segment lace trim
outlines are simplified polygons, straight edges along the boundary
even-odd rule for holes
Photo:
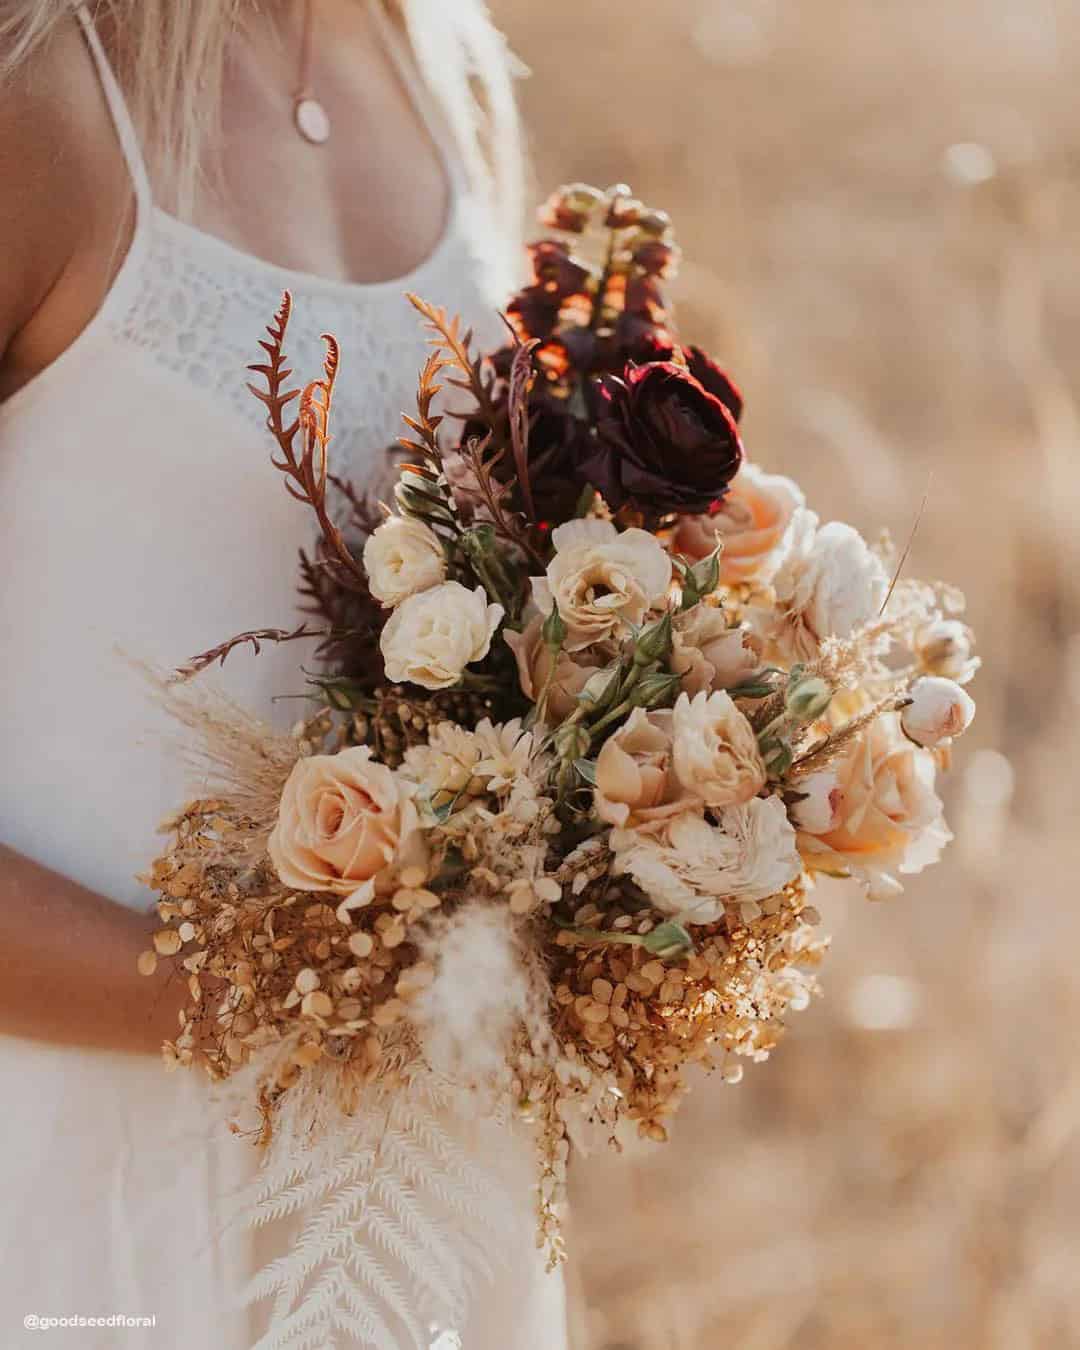
[[[334,438],[335,468],[367,486],[383,464],[383,453],[401,433],[400,413],[413,405],[416,377],[426,353],[425,337],[403,291],[414,288],[432,301],[478,321],[477,341],[485,345],[499,341],[496,307],[499,303],[494,247],[486,258],[478,241],[491,234],[475,219],[473,203],[462,197],[433,256],[399,285],[340,285],[288,271],[239,252],[231,259],[228,250],[155,209],[146,223],[145,247],[125,287],[126,301],[107,318],[110,331],[219,406],[226,405],[252,428],[262,429],[265,414],[246,388],[246,366],[261,357],[257,344],[287,285],[294,295],[287,354],[299,382],[317,375],[323,356],[322,333],[332,332],[341,343],[342,367],[335,393]]]

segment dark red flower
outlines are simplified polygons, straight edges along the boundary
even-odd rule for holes
[[[682,348],[682,353],[691,374],[702,384],[705,389],[724,404],[735,421],[739,420],[744,406],[744,402],[741,391],[731,378],[705,353],[695,345]]]
[[[627,367],[623,377],[605,376],[596,389],[598,412],[595,443],[581,470],[614,510],[631,504],[651,522],[668,513],[701,513],[724,494],[743,460],[743,450],[733,416],[726,405],[681,366],[667,361]]]

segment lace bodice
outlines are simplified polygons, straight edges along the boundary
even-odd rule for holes
[[[401,433],[401,413],[413,404],[416,379],[426,351],[419,320],[404,294],[411,290],[478,325],[480,340],[495,338],[497,297],[489,223],[475,202],[456,183],[448,220],[434,254],[406,277],[377,284],[346,284],[290,271],[244,253],[152,206],[132,271],[122,278],[123,302],[111,304],[107,327],[123,345],[132,347],[190,386],[194,397],[226,404],[254,428],[263,426],[266,413],[246,388],[245,366],[259,358],[257,343],[287,287],[295,299],[286,350],[299,381],[319,374],[324,349],[320,334],[335,334],[342,350],[341,375],[335,390],[334,447],[340,467],[363,482],[381,453]]]

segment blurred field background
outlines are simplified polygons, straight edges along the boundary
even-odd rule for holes
[[[746,443],[761,463],[797,475],[821,516],[846,518],[872,536],[885,525],[902,544],[929,491],[908,572],[949,578],[966,590],[986,667],[972,686],[980,715],[945,789],[957,842],[938,867],[910,881],[904,898],[876,908],[841,887],[818,896],[834,948],[824,970],[825,998],[794,1019],[783,1047],[735,1088],[704,1081],[684,1113],[672,1144],[631,1165],[603,1156],[578,1164],[573,1231],[580,1350],[1023,1350],[1080,1346],[1080,958],[1078,773],[1080,750],[1080,190],[1080,2],[1066,0],[681,0],[675,3],[495,0],[494,9],[533,74],[523,88],[539,191],[564,180],[629,181],[642,197],[673,212],[687,259],[677,291],[681,329],[728,363],[747,393]]]

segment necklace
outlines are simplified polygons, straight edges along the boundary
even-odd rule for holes
[[[313,51],[314,0],[304,0],[304,8],[297,87],[293,97],[293,120],[298,133],[311,144],[323,144],[329,139],[331,128],[329,117],[323,105],[313,93],[310,80]]]

